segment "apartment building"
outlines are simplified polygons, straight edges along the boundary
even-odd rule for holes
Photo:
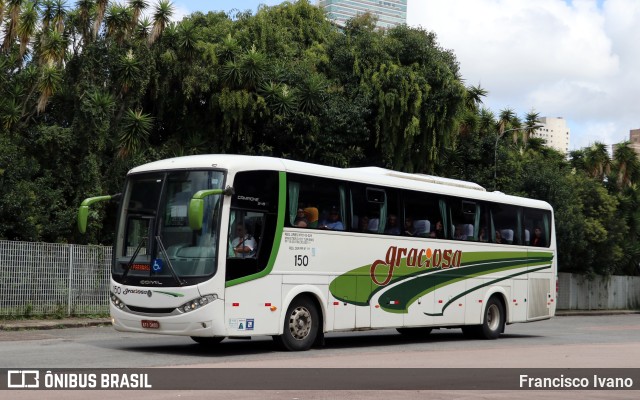
[[[319,0],[317,4],[325,10],[327,18],[335,23],[339,26],[345,26],[346,21],[359,15],[369,12],[378,18],[377,24],[377,28],[382,29],[388,29],[406,23],[407,15],[407,0]]]

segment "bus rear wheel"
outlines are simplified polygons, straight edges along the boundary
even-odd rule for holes
[[[314,344],[320,328],[320,320],[317,308],[313,302],[305,297],[294,299],[290,305],[287,311],[283,329],[283,334],[279,336],[274,336],[274,341],[283,348],[290,351],[301,351],[308,350]]]
[[[208,347],[214,347],[221,342],[224,338],[225,337],[201,337],[191,336],[191,339],[197,343],[203,346]]]
[[[487,303],[483,317],[483,322],[479,332],[482,338],[491,340],[498,338],[501,333],[503,333],[505,324],[505,315],[506,317],[504,306],[500,300],[495,297],[491,297]]]

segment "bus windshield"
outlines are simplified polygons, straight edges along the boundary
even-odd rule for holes
[[[207,279],[215,273],[222,201],[222,195],[212,195],[205,198],[204,215],[201,229],[196,231],[189,227],[188,214],[189,202],[195,193],[202,190],[223,188],[225,174],[220,171],[172,171],[131,175],[128,180],[124,194],[120,213],[118,235],[114,254],[115,262],[112,270],[114,279],[133,278],[149,284],[161,283],[163,279],[175,279],[175,275],[192,284],[200,280],[195,277]]]

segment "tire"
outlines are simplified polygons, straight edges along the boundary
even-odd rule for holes
[[[191,336],[191,339],[197,343],[203,346],[208,347],[214,347],[221,342],[224,338],[225,337],[201,337]]]
[[[320,327],[320,317],[316,305],[309,299],[304,296],[294,299],[287,310],[283,328],[283,334],[279,336],[274,336],[274,341],[284,349],[290,351],[305,351],[312,347],[317,337]]]
[[[412,338],[419,339],[424,338],[430,334],[433,328],[423,327],[416,327],[414,328],[398,328],[396,329],[399,333],[408,338]]]
[[[487,303],[483,317],[483,322],[480,330],[481,338],[492,340],[498,338],[500,334],[504,331],[505,321],[505,315],[506,317],[504,306],[500,300],[496,297],[491,297]]]

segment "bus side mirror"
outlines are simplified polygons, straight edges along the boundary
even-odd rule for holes
[[[93,204],[99,202],[119,199],[120,193],[115,195],[110,195],[93,197],[85,199],[81,204],[78,211],[77,222],[79,231],[83,234],[86,233],[87,223],[89,211],[89,207]]]
[[[222,194],[230,196],[234,193],[233,188],[229,187],[225,189],[219,189],[203,190],[196,192],[190,200],[188,214],[190,228],[195,231],[201,230],[204,216],[204,202],[205,198],[211,195],[218,195]]]

